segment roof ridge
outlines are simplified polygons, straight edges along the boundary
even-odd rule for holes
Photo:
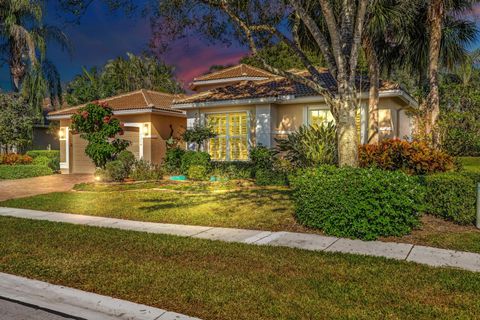
[[[144,89],[142,89],[144,88],[140,89],[140,91],[145,101],[147,106],[153,106],[154,104],[152,102],[148,92]]]
[[[269,76],[274,75],[273,74],[263,69],[252,66],[248,64],[242,63],[236,65],[222,69],[218,71],[208,73],[204,75],[197,77],[193,78],[193,82],[198,81],[203,81],[204,79],[205,78],[210,77],[213,75],[220,75],[232,70],[236,69],[240,69],[241,75],[242,76],[246,73],[247,73],[248,69],[256,71],[262,73],[266,76]]]

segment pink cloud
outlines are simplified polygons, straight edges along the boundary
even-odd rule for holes
[[[175,66],[178,79],[184,83],[185,87],[196,77],[205,73],[213,65],[217,65],[236,64],[244,56],[249,52],[247,49],[236,46],[214,45],[209,45],[195,38],[193,39],[187,39],[180,41],[173,45],[170,51],[163,56],[163,57],[168,64]]]

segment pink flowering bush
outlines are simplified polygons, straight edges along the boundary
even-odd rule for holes
[[[80,137],[88,141],[85,153],[90,157],[97,167],[104,168],[107,162],[115,159],[118,154],[129,146],[130,142],[116,137],[124,134],[123,126],[118,119],[114,118],[112,109],[105,103],[91,103],[79,109],[79,111],[71,117],[72,122],[71,129],[73,134],[80,134]]]

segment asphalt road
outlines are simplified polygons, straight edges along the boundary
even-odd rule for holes
[[[73,318],[65,317],[42,310],[20,304],[16,303],[6,300],[0,299],[0,319],[3,320],[66,320],[70,320]]]

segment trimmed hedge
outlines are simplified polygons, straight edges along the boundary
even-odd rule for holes
[[[409,176],[399,171],[387,171],[376,169],[337,168],[329,166],[324,166],[319,168],[303,170],[294,175],[290,176],[290,183],[293,189],[293,198],[295,203],[297,220],[302,224],[309,227],[322,229],[325,233],[336,236],[374,240],[382,236],[400,236],[410,233],[412,229],[419,225],[419,214],[422,210],[422,205],[424,197],[424,190],[417,177]]]
[[[189,170],[190,166],[196,165],[197,166],[203,166],[206,168],[206,172],[210,170],[210,163],[211,159],[209,154],[205,152],[187,151],[186,151],[182,157],[181,160],[181,173],[187,175]]]
[[[426,206],[425,211],[430,214],[452,221],[458,224],[471,224],[475,221],[476,213],[476,189],[475,176],[469,173],[463,172],[461,173],[449,173],[437,174],[424,177],[424,183],[426,187],[426,196],[425,200]]]
[[[29,157],[35,158],[41,156],[47,157],[51,159],[60,158],[60,151],[58,150],[31,150],[26,152],[26,155],[31,156]]]
[[[34,177],[50,175],[54,173],[52,169],[46,166],[40,165],[0,165],[0,179],[17,179]]]
[[[241,161],[225,162],[215,161],[211,163],[214,175],[222,177],[229,179],[249,179],[254,177],[254,166],[252,162],[248,161]]]

